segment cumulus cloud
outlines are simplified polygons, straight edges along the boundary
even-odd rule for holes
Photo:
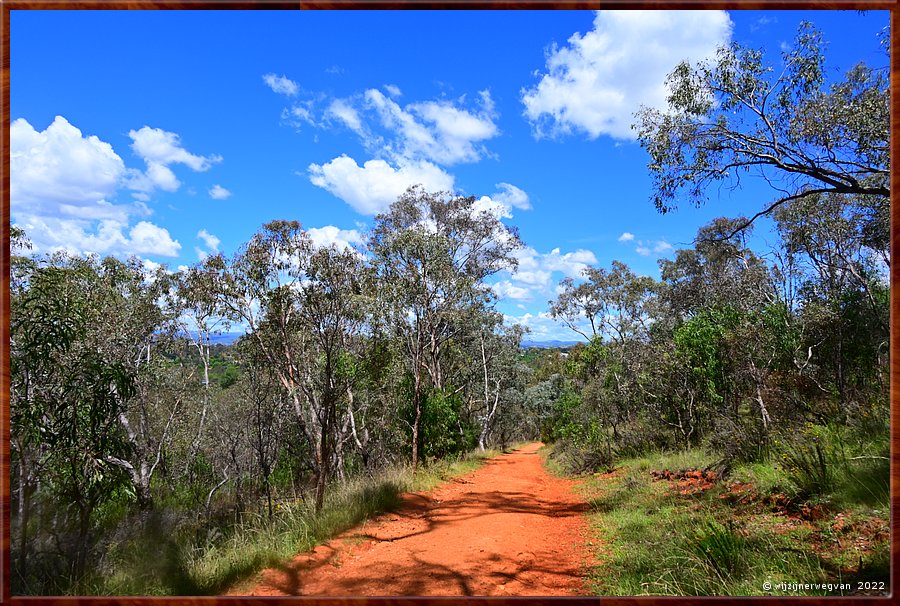
[[[624,232],[618,239],[619,242],[626,242],[633,241],[635,237],[632,233],[628,232]]]
[[[140,129],[129,131],[129,136],[133,142],[131,146],[135,153],[150,165],[151,164],[166,166],[177,163],[183,164],[195,171],[203,172],[222,160],[221,156],[214,155],[206,157],[193,154],[182,147],[179,134],[145,126]]]
[[[226,199],[232,195],[230,191],[218,184],[216,184],[210,189],[208,191],[210,197],[216,200],[222,200]]]
[[[388,93],[391,97],[397,97],[402,96],[402,92],[400,88],[395,85],[388,84],[383,87]]]
[[[524,300],[531,300],[533,297],[530,289],[520,285],[516,285],[508,280],[503,280],[492,285],[491,287],[499,298],[503,299]]]
[[[493,198],[506,206],[523,210],[530,210],[532,207],[527,193],[515,186],[508,183],[499,183],[494,186],[502,190],[494,194]]]
[[[519,324],[528,328],[529,332],[525,339],[535,341],[558,340],[584,340],[581,336],[554,320],[547,311],[536,314],[527,312],[518,316],[514,315],[504,314],[504,322],[509,325]],[[584,331],[590,332],[589,324]]]
[[[57,211],[63,204],[72,209],[108,208],[107,198],[114,196],[126,171],[124,163],[109,144],[94,136],[83,137],[81,131],[61,116],[57,116],[44,131],[39,132],[23,118],[13,121],[10,128],[10,193],[12,210],[20,210],[53,207]]]
[[[531,122],[536,136],[557,135],[580,131],[593,139],[603,135],[629,140],[635,137],[631,127],[635,113],[641,105],[662,109],[666,106],[665,78],[678,63],[684,60],[695,62],[713,57],[717,48],[730,40],[733,24],[725,11],[628,11],[597,11],[591,32],[572,35],[563,47],[552,46],[547,54],[546,71],[535,86],[521,91],[526,118]]]
[[[275,92],[281,94],[288,96],[293,96],[297,94],[299,90],[298,84],[284,76],[277,76],[272,73],[270,73],[263,76],[263,79],[266,85]]]
[[[182,164],[197,172],[205,172],[215,164],[222,161],[222,157],[217,155],[201,156],[190,153],[181,144],[179,134],[145,126],[140,129],[129,131],[129,136],[132,140],[131,149],[146,163],[146,171],[131,168],[127,169],[124,181],[127,187],[137,191],[141,199],[148,199],[147,194],[157,189],[170,192],[178,191],[181,183],[171,168],[171,164]]]
[[[512,218],[512,208],[527,210],[531,209],[530,201],[527,194],[519,188],[513,185],[506,183],[495,184],[501,191],[495,193],[490,196],[483,196],[475,202],[474,209],[479,212],[487,212],[499,219],[504,218]]]
[[[197,237],[202,240],[210,251],[217,251],[221,241],[218,237],[209,233],[206,229],[203,229],[198,232]]]
[[[35,246],[35,252],[48,253],[64,250],[74,255],[81,255],[89,253],[123,255],[150,255],[170,257],[178,256],[182,244],[172,238],[167,229],[146,221],[140,221],[129,230],[126,224],[110,219],[97,222],[32,215],[16,216],[16,225],[24,229]]]
[[[636,245],[635,252],[642,256],[650,256],[653,254],[658,257],[674,250],[674,247],[665,240],[635,240],[633,235],[629,234],[633,237],[627,239],[619,238],[620,242],[630,242],[634,241]]]
[[[172,239],[167,229],[146,221],[140,221],[130,231],[130,242],[128,247],[132,253],[141,254],[148,254],[171,257],[177,256],[181,247],[179,243]]]
[[[221,242],[217,236],[211,234],[205,229],[201,229],[196,237],[204,242],[206,248],[204,249],[198,246],[193,247],[199,260],[202,261],[206,259],[209,255],[218,251],[218,248]]]
[[[506,279],[499,280],[491,286],[500,299],[525,300],[549,299],[558,295],[557,286],[560,280],[566,277],[582,280],[584,270],[591,265],[595,265],[599,262],[593,252],[583,249],[563,253],[558,247],[547,253],[541,253],[531,247],[525,247],[512,253],[518,262],[518,268]]]
[[[92,135],[86,137],[62,116],[58,116],[44,131],[38,131],[24,119],[16,119],[10,127],[11,213],[14,223],[25,229],[37,252],[68,251],[73,254],[95,253],[102,254],[150,254],[162,256],[177,256],[180,245],[167,230],[148,221],[141,221],[129,229],[128,225],[132,218],[149,216],[151,212],[142,200],[118,205],[110,201],[133,175],[109,144]]]
[[[396,168],[384,160],[369,160],[360,167],[353,158],[343,155],[323,165],[311,164],[308,169],[310,181],[315,185],[326,190],[347,203],[358,212],[365,215],[375,215],[385,210],[410,186],[420,184],[428,191],[452,191],[454,178],[435,165],[425,161],[402,163]]]
[[[307,232],[311,238],[316,247],[326,247],[335,246],[338,250],[350,248],[354,250],[360,247],[364,244],[364,238],[362,233],[355,229],[345,230],[332,225],[328,225],[320,228],[308,228]]]

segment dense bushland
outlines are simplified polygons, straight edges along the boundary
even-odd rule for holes
[[[26,235],[14,228],[11,291],[12,528],[12,590],[22,594],[100,592],[204,593],[217,591],[269,561],[305,548],[371,513],[390,507],[398,492],[421,480],[390,480],[407,464],[416,478],[474,449],[505,445],[532,435],[520,409],[527,370],[520,360],[521,329],[504,327],[485,277],[515,266],[516,233],[468,198],[410,190],[377,220],[366,249],[317,248],[298,222],[276,221],[265,225],[231,260],[218,255],[181,271],[146,270],[138,260],[29,255]],[[231,326],[247,332],[231,347],[212,346],[212,337]],[[126,579],[151,549],[153,565],[132,582]]]

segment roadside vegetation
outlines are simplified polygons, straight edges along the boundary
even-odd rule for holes
[[[887,91],[883,71],[858,65],[830,88],[823,87],[821,38],[812,26],[803,25],[782,69],[767,63],[760,52],[736,46],[721,50],[717,60],[701,66],[681,65],[670,77],[669,114],[646,109],[639,117],[640,141],[651,155],[657,207],[666,213],[681,199],[703,204],[713,183],[725,180],[729,172],[747,170],[772,182],[774,198],[765,212],[774,221],[777,240],[766,249],[748,246],[752,217],[720,218],[699,229],[693,246],[660,261],[661,281],[635,274],[623,263],[585,271],[585,282],[566,282],[550,312],[588,340],[556,359],[546,359],[547,378],[535,388],[552,394],[553,405],[542,427],[543,440],[554,445],[548,456],[552,468],[588,477],[584,490],[593,507],[592,521],[601,540],[594,588],[601,595],[821,595],[889,593],[889,270]],[[784,583],[843,583],[849,588],[783,588]],[[843,121],[844,111],[858,112],[852,124]]]

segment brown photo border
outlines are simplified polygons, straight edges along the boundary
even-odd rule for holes
[[[0,0],[0,83],[2,112],[0,146],[2,161],[0,232],[0,270],[2,274],[0,293],[0,501],[2,505],[2,526],[0,530],[0,604],[27,605],[190,605],[231,604],[250,606],[279,603],[325,604],[339,606],[443,605],[452,602],[483,606],[560,604],[575,606],[597,606],[600,602],[625,606],[668,606],[681,603],[727,604],[736,601],[746,604],[798,601],[811,605],[834,604],[892,603],[898,556],[898,539],[895,522],[900,484],[897,477],[900,458],[900,365],[896,362],[900,347],[900,298],[893,287],[900,277],[896,261],[900,256],[900,207],[891,203],[891,230],[890,257],[895,261],[890,268],[890,399],[891,489],[891,597],[809,597],[478,597],[332,597],[322,596],[274,598],[209,596],[205,597],[87,597],[11,596],[10,591],[10,415],[10,206],[10,10],[181,10],[185,9],[280,10],[387,9],[391,10],[506,9],[561,9],[565,10],[628,9],[825,10],[890,10],[891,167],[900,166],[900,145],[895,137],[900,123],[900,0],[694,0],[660,1],[608,0],[603,2],[575,0],[316,0],[297,2],[277,0],[139,0],[135,1],[93,0]],[[891,201],[900,190],[900,171],[891,170]]]

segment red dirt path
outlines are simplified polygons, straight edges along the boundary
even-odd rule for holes
[[[489,595],[512,596],[588,595],[582,577],[591,555],[584,545],[588,530],[585,518],[586,504],[572,491],[575,482],[549,476],[536,452],[541,444],[533,444],[489,460],[480,468],[426,494],[404,494],[404,504],[398,511],[375,518],[308,553],[297,556],[288,566],[263,571],[260,583],[248,591],[239,591],[231,595],[279,596],[301,595],[362,596],[456,596]]]

